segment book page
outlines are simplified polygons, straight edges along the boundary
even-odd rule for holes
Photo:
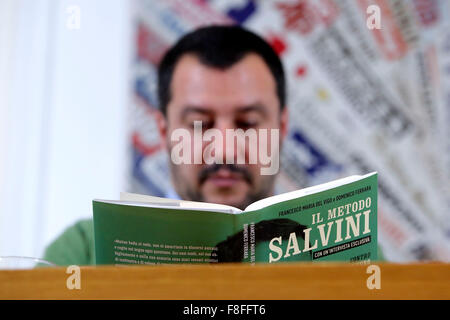
[[[278,203],[298,198],[330,189],[343,185],[351,183],[355,181],[363,179],[376,174],[376,172],[374,172],[364,175],[356,175],[350,176],[325,183],[290,192],[277,195],[257,201],[249,205],[244,211],[253,211],[258,210],[276,203]]]
[[[235,214],[243,212],[241,210],[231,206],[219,204],[202,202],[188,201],[176,199],[170,199],[152,196],[132,193],[122,192],[120,196],[120,201],[125,201],[138,202],[148,204],[154,204],[160,206],[177,206],[181,209],[189,209],[210,210],[219,212],[223,212]]]

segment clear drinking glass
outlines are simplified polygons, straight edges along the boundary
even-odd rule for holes
[[[44,267],[55,267],[56,265],[48,261],[41,259],[32,257],[20,256],[0,256],[0,270],[11,270],[26,269],[30,269]]]

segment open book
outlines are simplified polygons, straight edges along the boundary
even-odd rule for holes
[[[225,205],[170,199],[122,192],[120,201],[93,200],[93,209],[96,264],[142,264],[199,263],[234,262],[264,262],[269,263],[295,261],[369,261],[377,259],[377,172],[360,176],[352,176],[307,188],[266,198],[249,205],[244,211]]]

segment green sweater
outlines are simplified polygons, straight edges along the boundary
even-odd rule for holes
[[[44,255],[44,259],[57,265],[65,266],[70,265],[94,265],[95,263],[94,241],[93,228],[93,219],[86,219],[78,222],[64,231],[56,240],[47,247]],[[385,261],[380,247],[378,247],[378,261]]]
[[[95,265],[93,221],[94,220],[88,219],[79,221],[72,226],[68,228],[55,240],[45,249],[44,259],[57,265],[65,266],[70,265]]]

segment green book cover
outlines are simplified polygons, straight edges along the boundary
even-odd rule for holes
[[[229,206],[160,198],[134,194],[123,194],[120,201],[93,200],[93,210],[96,264],[137,264],[142,265],[184,263],[213,263],[222,262],[273,263],[297,261],[327,261],[368,262],[377,260],[377,172],[361,176],[352,176],[312,187],[278,195],[255,202],[242,211]]]

